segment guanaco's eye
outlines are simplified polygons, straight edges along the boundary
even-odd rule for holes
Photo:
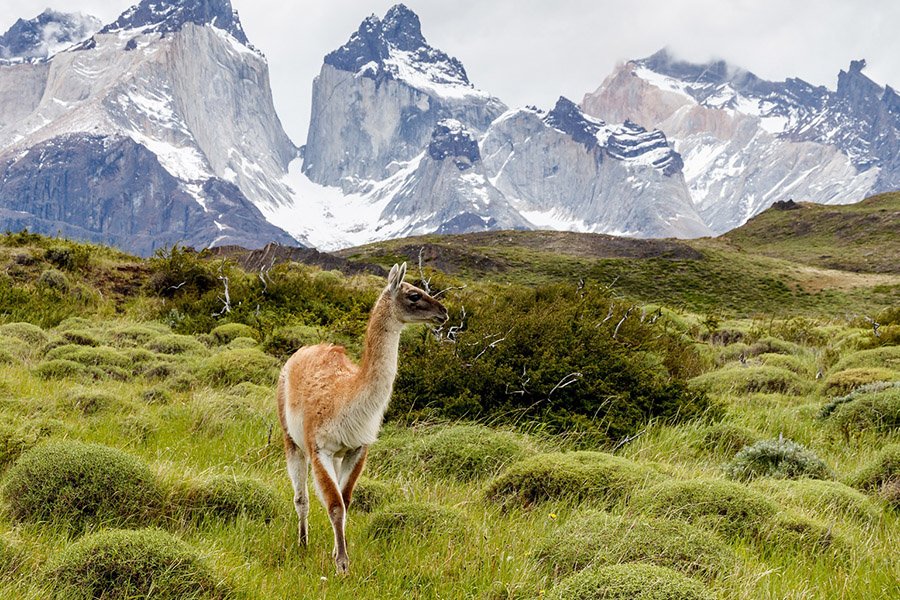
[[[421,294],[415,292],[408,294],[408,299],[412,302],[416,302],[420,300],[421,298]]]

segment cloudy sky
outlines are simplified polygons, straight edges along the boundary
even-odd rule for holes
[[[425,36],[431,44],[462,60],[473,83],[513,106],[532,104],[549,108],[561,94],[579,102],[583,94],[596,88],[619,61],[646,56],[665,46],[686,59],[700,61],[720,57],[770,80],[796,76],[834,89],[839,69],[847,67],[851,59],[867,58],[867,74],[877,82],[900,88],[900,0],[543,0],[405,0],[406,5],[419,14]],[[301,0],[233,0],[250,41],[268,56],[276,107],[287,131],[297,144],[304,142],[309,118],[311,85],[326,53],[342,44],[369,13],[381,15],[395,2],[376,0]],[[19,17],[31,18],[47,7],[92,14],[107,22],[138,0],[2,0],[0,7],[0,31],[4,31]]]

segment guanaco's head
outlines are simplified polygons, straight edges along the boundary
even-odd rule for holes
[[[388,276],[388,285],[385,292],[392,300],[392,312],[394,317],[402,323],[423,323],[427,322],[442,323],[448,319],[448,311],[441,303],[421,289],[403,281],[408,266],[404,263],[400,265],[394,264]]]

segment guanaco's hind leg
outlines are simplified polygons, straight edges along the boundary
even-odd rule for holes
[[[351,501],[353,490],[363,469],[367,455],[368,450],[368,446],[363,446],[347,453],[343,458],[340,472],[339,485],[345,509],[349,508]]]
[[[301,546],[308,547],[308,525],[309,499],[307,483],[308,471],[308,459],[300,448],[293,441],[290,437],[285,435],[285,447],[288,472],[293,488],[295,509],[299,518],[298,531],[298,541]]]
[[[347,552],[345,534],[345,521],[346,513],[344,503],[338,485],[338,478],[335,468],[334,457],[324,452],[319,451],[311,457],[313,476],[318,496],[326,509],[333,528],[335,545],[333,555],[338,573],[346,573],[349,569],[349,559]]]

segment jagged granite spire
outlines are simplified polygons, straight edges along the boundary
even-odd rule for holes
[[[65,13],[47,9],[35,18],[28,20],[18,19],[7,32],[0,36],[0,59],[30,58],[45,58],[56,50],[79,42],[87,38],[100,28],[101,22],[94,17],[77,13]]]
[[[108,33],[123,30],[139,30],[145,32],[158,32],[163,33],[179,31],[187,22],[199,25],[211,25],[227,32],[244,45],[250,45],[236,12],[232,7],[230,0],[143,0],[138,4],[123,12],[116,21],[104,27],[100,33]]]
[[[481,158],[477,138],[462,123],[454,119],[444,119],[438,122],[432,134],[432,139],[428,146],[428,154],[434,160],[440,161],[448,158],[452,159],[459,170],[464,171],[468,169]]]
[[[358,72],[363,76],[378,80],[385,78],[402,79],[405,71],[410,69],[426,76],[431,83],[471,86],[461,61],[429,45],[422,34],[419,17],[402,3],[390,8],[381,20],[375,14],[367,17],[344,45],[328,54],[324,59],[325,63],[343,71]]]

